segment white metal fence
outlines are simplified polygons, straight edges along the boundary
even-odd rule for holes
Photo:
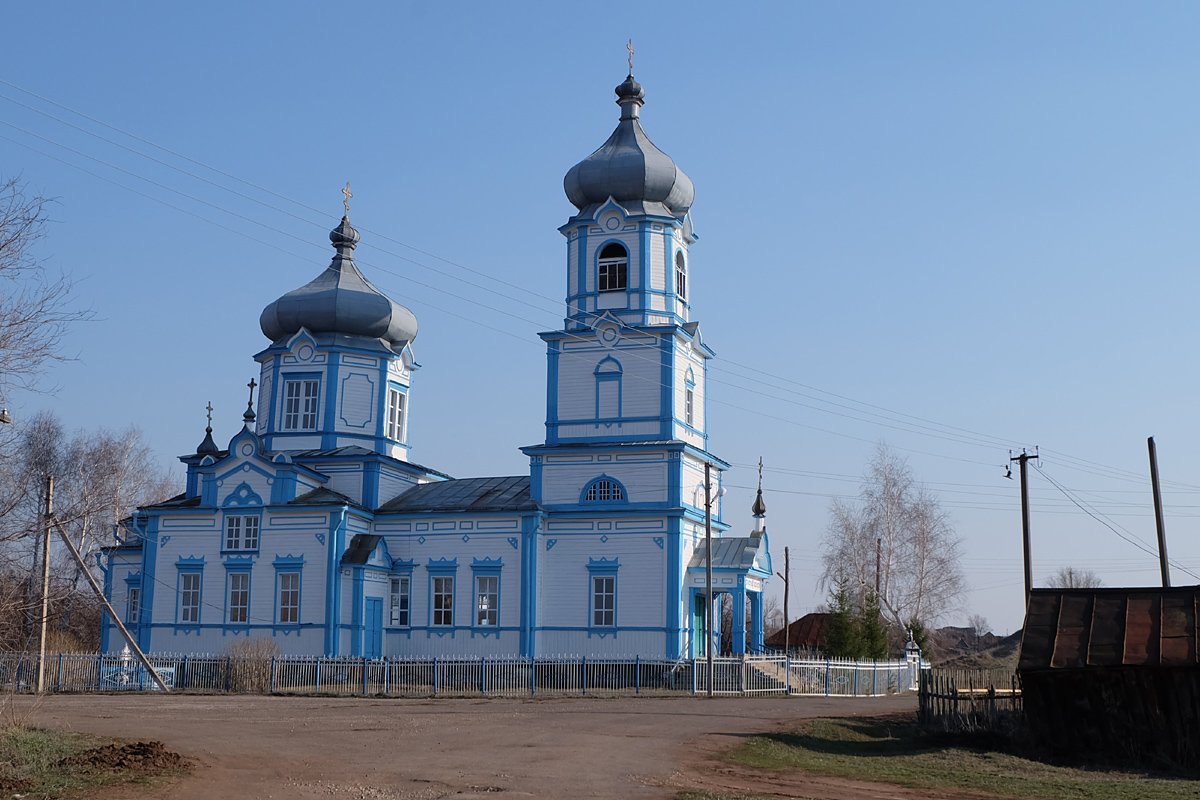
[[[257,693],[417,697],[440,696],[691,695],[708,693],[710,678],[705,659],[659,660],[557,656],[530,659],[519,657],[399,657],[383,658],[278,656],[254,658],[232,656],[149,654],[149,659],[171,690],[210,693]],[[831,659],[792,659],[782,656],[714,657],[711,678],[713,695],[820,695],[875,696],[915,691],[919,668],[907,661],[860,662]],[[127,654],[60,654],[48,656],[44,666],[45,690],[63,693],[158,690],[146,669]],[[33,692],[36,686],[36,655],[0,655],[0,691]]]

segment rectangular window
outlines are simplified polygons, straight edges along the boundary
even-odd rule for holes
[[[434,576],[433,580],[433,618],[432,625],[437,626],[453,626],[453,610],[454,576]]]
[[[259,517],[255,515],[231,515],[225,517],[225,550],[257,550],[259,545]]]
[[[388,438],[396,441],[403,442],[406,436],[405,420],[406,414],[406,395],[395,389],[389,389],[388,400],[387,429],[386,433]]]
[[[686,291],[686,272],[682,265],[677,260],[676,273],[676,293],[680,300],[685,300],[687,296]]]
[[[279,572],[278,577],[278,623],[283,624],[299,624],[300,576],[300,572]]]
[[[284,412],[282,429],[287,430],[316,430],[317,421],[318,398],[320,381],[313,379],[287,380],[284,384]]]
[[[140,588],[136,586],[132,586],[128,587],[127,604],[126,625],[137,625],[140,608]]]
[[[611,627],[615,625],[615,576],[592,576],[592,626],[597,627]]]
[[[498,598],[499,576],[495,575],[487,576],[482,575],[475,578],[476,598],[476,626],[496,626],[498,622]]]
[[[391,581],[389,601],[389,626],[408,627],[410,623],[410,577],[404,576],[402,577],[393,577]]]
[[[687,425],[694,426],[694,390],[691,388],[686,388],[685,393],[685,421]]]
[[[598,267],[598,290],[602,292],[622,290],[627,289],[627,262],[623,259],[610,261],[600,260]]]
[[[249,595],[250,574],[246,572],[229,572],[228,577],[228,624],[244,624],[248,622]]]
[[[197,572],[182,572],[180,576],[179,607],[179,624],[198,624],[200,620],[201,582],[201,574]]]

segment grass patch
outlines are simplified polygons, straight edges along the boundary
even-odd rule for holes
[[[811,720],[792,733],[754,737],[729,755],[730,760],[759,769],[795,769],[828,776],[893,784],[919,789],[960,790],[993,797],[1046,798],[1050,800],[1173,800],[1200,796],[1196,781],[1137,773],[1058,766],[997,749],[994,742],[926,735],[908,715],[901,717]]]
[[[77,760],[104,745],[109,745],[112,740],[75,733],[31,728],[14,727],[0,730],[0,797],[10,797],[17,793],[29,799],[87,797],[96,787],[136,782],[140,783],[175,774],[180,770],[144,769],[92,769],[80,765]]]

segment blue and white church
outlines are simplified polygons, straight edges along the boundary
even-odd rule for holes
[[[118,542],[102,555],[106,594],[143,650],[218,653],[245,639],[269,638],[286,654],[374,656],[581,654],[676,659],[702,656],[718,640],[709,623],[723,603],[733,612],[732,652],[763,648],[763,586],[772,573],[761,488],[742,532],[724,521],[719,487],[726,464],[708,448],[706,382],[712,352],[692,314],[692,181],[646,135],[639,120],[645,92],[631,74],[616,89],[620,120],[605,144],[567,172],[563,185],[575,212],[559,230],[566,239],[566,315],[561,329],[540,334],[547,347],[546,441],[520,449],[530,458],[528,475],[457,479],[409,458],[419,367],[412,348],[419,328],[413,312],[373,287],[354,262],[359,235],[346,215],[331,233],[334,257],[322,274],[266,306],[259,321],[268,345],[254,356],[260,367],[240,431],[221,449],[208,429],[196,452],[180,457],[186,468],[186,491],[168,501],[140,508],[117,528]],[[705,510],[711,511],[713,603],[706,603]],[[106,652],[124,646],[119,630],[107,620],[101,635]]]

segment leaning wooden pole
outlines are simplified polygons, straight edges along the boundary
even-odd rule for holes
[[[100,601],[141,663],[147,670],[162,691],[166,692],[170,691],[158,672],[150,662],[133,637],[122,622],[88,568],[84,560],[66,532],[56,519],[52,521],[54,525],[79,568]]]
[[[1162,586],[1168,589],[1171,585],[1165,531],[1165,526],[1158,467],[1156,444],[1152,436],[1147,439],[1148,446],[1156,526],[1159,554]]]

